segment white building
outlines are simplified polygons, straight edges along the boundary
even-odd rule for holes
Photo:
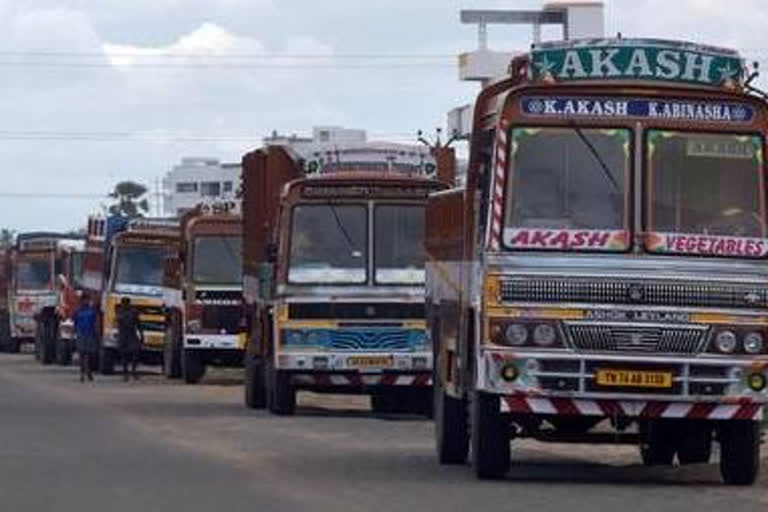
[[[529,25],[532,29],[531,41],[535,44],[542,41],[542,26],[562,27],[562,32],[556,39],[568,40],[586,38],[599,38],[605,36],[605,8],[603,0],[550,0],[545,2],[541,10],[461,10],[461,23],[476,25],[478,30],[478,49],[459,54],[459,78],[463,81],[475,81],[484,86],[495,78],[508,74],[510,64],[513,58],[529,50],[525,48],[515,51],[501,51],[490,49],[488,42],[488,24],[513,25]],[[453,109],[448,114],[448,132],[467,139],[471,132],[473,112],[473,105],[466,105]]]
[[[425,173],[430,174],[435,171],[435,164],[429,148],[421,144],[407,144],[377,141],[369,141],[365,130],[351,129],[334,126],[319,126],[313,128],[311,137],[288,136],[275,133],[263,139],[264,146],[275,145],[288,146],[304,160],[305,169],[308,173],[321,172],[325,169],[352,166],[359,167],[364,164],[367,168],[409,170],[415,173]]]
[[[234,200],[240,183],[241,173],[241,165],[237,163],[222,163],[216,159],[192,157],[185,157],[167,173],[163,180],[164,214],[172,216],[179,216],[186,211],[193,208],[202,202],[220,200]]]

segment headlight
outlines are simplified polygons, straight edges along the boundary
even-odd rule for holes
[[[743,343],[744,349],[746,353],[751,354],[758,354],[762,352],[764,347],[764,337],[761,333],[757,332],[749,332],[745,337]]]
[[[521,346],[525,344],[528,338],[528,329],[523,325],[514,323],[507,326],[505,332],[505,337],[508,344],[515,346]]]
[[[734,332],[727,330],[719,332],[716,336],[715,341],[715,346],[717,350],[723,353],[733,353],[737,346],[737,338]]]
[[[557,337],[555,329],[552,325],[548,324],[540,324],[534,329],[533,336],[533,340],[537,345],[545,347],[552,346],[555,342]]]

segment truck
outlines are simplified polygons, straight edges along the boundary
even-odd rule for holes
[[[101,334],[99,360],[101,374],[111,375],[119,358],[116,319],[117,308],[123,297],[130,298],[131,306],[137,310],[144,339],[141,354],[142,364],[163,364],[164,345],[166,326],[166,308],[180,305],[180,291],[165,280],[168,264],[178,258],[180,240],[178,219],[148,218],[129,219],[119,216],[111,216],[103,219],[92,219],[89,223],[89,231],[84,280],[87,291],[100,305],[100,330]],[[103,268],[98,271],[99,263]]]
[[[11,343],[10,321],[9,300],[9,294],[11,275],[10,268],[11,270],[10,259],[11,249],[10,245],[6,246],[0,247],[0,352],[9,350]]]
[[[759,473],[761,422],[768,393],[768,286],[765,173],[766,95],[756,90],[737,51],[687,42],[622,38],[541,43],[511,62],[508,76],[495,80],[481,91],[475,103],[466,186],[431,195],[427,212],[427,318],[435,353],[435,429],[438,460],[444,464],[464,464],[471,449],[475,475],[484,479],[501,478],[509,470],[514,439],[590,443],[625,442],[637,445],[645,465],[662,465],[710,462],[713,443],[718,442],[720,474],[726,484],[752,484]]]
[[[55,306],[44,309],[37,318],[36,355],[40,362],[45,365],[56,363],[60,365],[70,365],[75,347],[75,337],[73,316],[79,304],[80,297],[84,287],[83,278],[85,251],[85,238],[73,237],[62,238],[56,241],[55,279],[56,301]]]
[[[6,341],[6,350],[13,353],[19,352],[23,343],[33,343],[36,349],[35,353],[39,358],[41,354],[41,341],[56,331],[53,327],[57,300],[56,275],[61,263],[60,256],[61,247],[72,237],[58,233],[40,232],[18,234],[15,245],[11,248],[7,266],[10,277],[8,291],[9,337]]]
[[[244,296],[249,334],[246,355],[245,401],[248,408],[266,407],[276,415],[294,414],[297,391],[370,394],[374,411],[386,413],[409,412],[428,414],[431,409],[432,354],[425,327],[424,310],[424,211],[428,193],[445,187],[439,180],[419,174],[419,169],[351,162],[330,164],[307,176],[301,158],[285,146],[265,146],[243,156],[243,254]]]
[[[223,367],[242,367],[246,335],[244,310],[242,304],[242,218],[237,214],[235,201],[204,204],[184,215],[181,220],[180,269],[169,268],[177,273],[178,286],[182,291],[182,307],[168,307],[164,351],[164,372],[167,378],[182,378],[188,384],[197,383],[204,375],[208,365]]]

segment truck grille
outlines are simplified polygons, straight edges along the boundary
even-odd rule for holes
[[[227,334],[236,334],[240,332],[241,320],[242,320],[243,310],[241,306],[216,306],[204,305],[201,321],[201,328],[208,330],[214,330],[218,333],[223,330]]]
[[[501,281],[501,301],[546,302],[565,302],[699,307],[756,308],[768,307],[768,289],[758,285],[746,285],[696,282],[690,283],[654,281],[646,281],[631,279],[604,281],[592,279],[572,279],[566,280],[553,278],[514,278]]]
[[[566,332],[574,348],[581,351],[632,352],[649,352],[667,354],[692,354],[701,352],[706,339],[707,328],[703,327],[682,327],[650,326],[619,324],[603,324],[569,323],[566,327]]]
[[[388,303],[368,302],[362,303],[327,302],[323,303],[295,303],[289,304],[289,317],[293,319],[370,319],[374,320],[389,319],[424,319],[425,315],[424,303]]]
[[[329,348],[341,350],[406,350],[411,348],[409,337],[409,331],[405,330],[383,330],[367,331],[338,329],[338,330],[329,330],[330,340]]]

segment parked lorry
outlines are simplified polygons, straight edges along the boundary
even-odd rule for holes
[[[165,342],[164,371],[167,378],[182,377],[187,384],[197,383],[203,376],[208,365],[227,367],[242,367],[247,332],[242,301],[242,218],[237,214],[235,202],[204,204],[183,216],[181,220],[180,269],[169,268],[171,272],[176,272],[184,303],[179,307],[169,307]]]
[[[36,355],[40,355],[40,340],[49,333],[42,327],[50,328],[52,324],[48,322],[48,318],[54,318],[57,299],[55,274],[60,264],[60,247],[70,237],[56,233],[33,232],[19,234],[7,260],[7,265],[10,277],[8,284],[8,305],[10,337],[6,341],[5,350],[12,352],[19,352],[23,343],[34,343],[36,348]]]
[[[424,310],[424,210],[428,193],[442,188],[440,181],[379,166],[370,168],[361,163],[343,165],[341,170],[330,165],[311,177],[303,174],[301,160],[286,147],[271,146],[251,152],[243,157],[244,291],[250,334],[246,352],[245,400],[248,407],[268,407],[271,412],[282,415],[294,413],[297,390],[311,390],[317,392],[370,393],[375,411],[429,413],[431,406],[432,355],[425,329]]]
[[[36,339],[36,355],[41,363],[47,365],[55,362],[61,365],[70,365],[75,347],[75,337],[73,319],[73,315],[77,308],[83,287],[83,268],[85,252],[85,239],[78,237],[63,237],[55,241],[56,246],[54,283],[56,294],[56,302],[54,306],[45,308],[37,318]]]
[[[11,343],[9,300],[9,294],[11,277],[10,266],[11,246],[4,246],[0,248],[0,352],[9,350]]]
[[[751,484],[759,473],[760,422],[767,397],[768,287],[765,166],[766,102],[745,80],[743,61],[735,51],[672,41],[621,39],[542,43],[512,62],[510,75],[485,87],[476,102],[466,187],[435,194],[428,203],[428,320],[436,353],[435,412],[437,451],[441,463],[465,463],[471,443],[475,473],[481,478],[499,478],[510,468],[510,439],[530,437],[544,441],[637,442],[646,465],[709,462],[714,441],[719,442],[721,475],[728,484]],[[613,427],[616,432],[592,429],[600,421]]]
[[[101,337],[99,359],[101,373],[112,374],[119,356],[116,318],[117,308],[123,297],[129,298],[132,306],[137,310],[144,339],[141,355],[142,362],[148,364],[162,364],[166,324],[166,307],[179,305],[181,292],[166,282],[166,270],[168,262],[178,258],[180,238],[178,220],[143,218],[129,220],[123,217],[113,216],[103,219],[92,219],[89,223],[89,232],[84,279],[87,290],[100,303],[100,327]],[[99,263],[103,271],[98,272]],[[102,248],[102,255],[97,255]]]

